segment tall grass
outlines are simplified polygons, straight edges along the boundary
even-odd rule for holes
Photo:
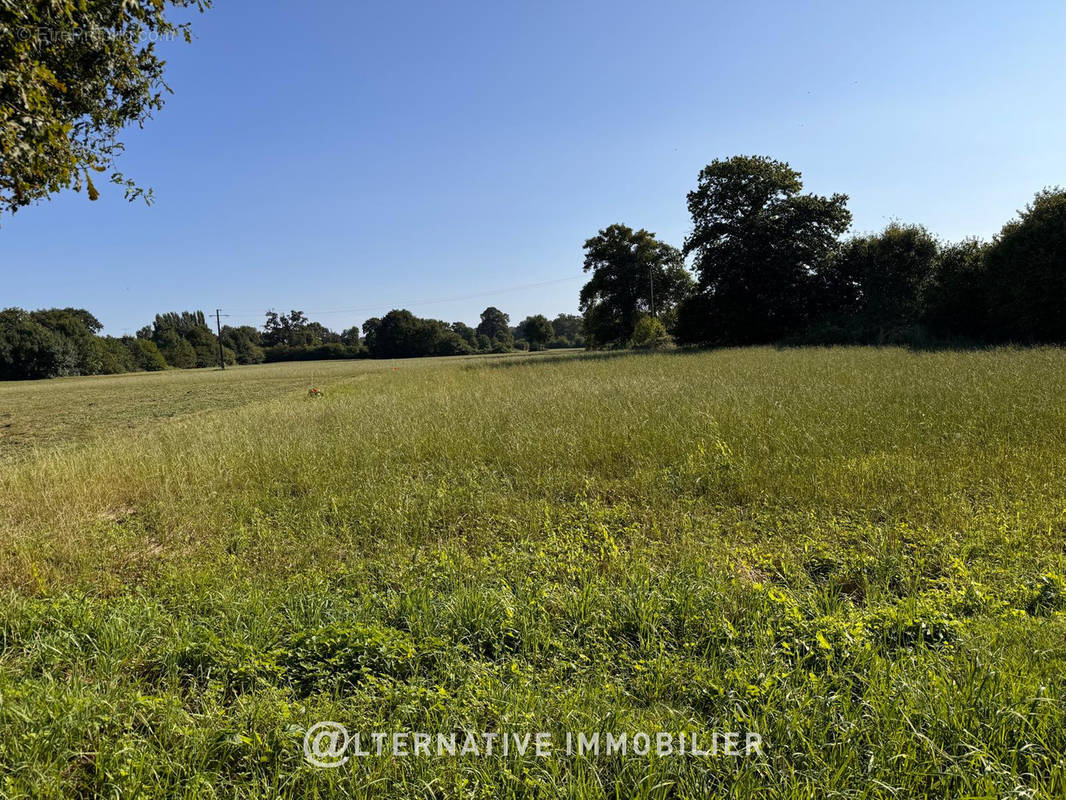
[[[303,386],[250,393],[249,401],[151,425],[97,430],[92,441],[17,460],[0,476],[0,579],[9,594],[0,621],[0,787],[11,796],[82,796],[771,797],[1053,797],[1066,793],[1064,714],[1066,453],[1066,354],[1057,349],[950,353],[863,349],[799,350],[744,349],[712,353],[344,365],[329,373],[322,399],[309,399]],[[302,731],[322,718],[344,721],[352,730],[759,731],[767,744],[762,758],[364,758],[333,772],[303,764]],[[257,370],[229,372],[229,397]]]

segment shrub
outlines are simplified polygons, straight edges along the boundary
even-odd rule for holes
[[[130,352],[134,368],[147,371],[160,371],[168,368],[166,360],[154,342],[150,340],[125,337],[123,341]]]
[[[672,345],[673,341],[660,320],[644,314],[637,322],[630,341],[631,347],[643,349],[662,349]]]

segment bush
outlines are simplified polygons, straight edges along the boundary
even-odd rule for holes
[[[131,360],[135,369],[150,371],[160,371],[168,368],[166,360],[152,340],[139,339],[131,337],[126,337],[122,340],[125,344],[131,356]]]
[[[632,347],[642,349],[660,349],[672,346],[673,342],[662,322],[655,318],[645,315],[640,318],[635,327],[630,343]]]

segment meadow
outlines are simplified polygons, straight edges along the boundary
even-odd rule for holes
[[[1046,798],[1066,796],[1066,356],[1060,348],[943,352],[865,348],[745,349],[695,353],[591,354],[288,364],[0,384],[0,797],[852,798]],[[745,756],[572,755],[362,756],[331,770],[306,763],[303,735],[323,719],[366,732],[564,732],[758,732],[764,752]]]

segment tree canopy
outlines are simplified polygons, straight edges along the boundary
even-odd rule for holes
[[[657,239],[655,234],[644,229],[635,230],[623,224],[612,224],[584,243],[584,271],[592,276],[582,288],[579,299],[579,307],[584,313],[584,332],[591,343],[600,346],[623,345],[629,342],[639,318],[654,311],[661,315],[670,315],[674,307],[690,290],[693,281],[684,267],[681,251]]]
[[[927,292],[934,278],[940,253],[939,243],[923,226],[892,222],[879,234],[854,237],[844,242],[839,252],[823,270],[829,300],[822,303],[823,309],[838,318],[841,327],[851,329],[850,338],[881,343],[900,340],[921,320]]]
[[[513,335],[510,328],[510,316],[494,306],[490,306],[483,311],[480,316],[480,322],[476,329],[477,335],[487,339],[490,345],[498,349],[510,349],[513,344]]]
[[[554,330],[550,321],[543,314],[536,314],[525,318],[518,326],[519,337],[529,343],[530,350],[540,350],[547,346],[554,336]]]
[[[1066,342],[1066,210],[1066,191],[1059,189],[1046,189],[1036,194],[1034,199],[1016,218],[1005,225],[987,253],[988,283],[996,295],[996,301],[990,308],[991,324],[998,338],[1017,342]]]
[[[146,193],[113,167],[124,146],[117,137],[128,124],[142,125],[163,103],[164,92],[170,91],[163,79],[165,63],[156,52],[157,41],[180,36],[190,41],[189,23],[174,23],[168,15],[169,7],[205,9],[211,0],[159,0],[145,4],[120,0],[53,0],[46,2],[0,2],[0,153],[0,211],[12,212],[66,188],[86,189],[91,200],[98,196],[92,173],[110,173],[109,180],[123,186],[129,199]]]
[[[737,344],[773,341],[808,324],[813,314],[818,287],[817,274],[835,250],[838,238],[852,222],[845,194],[835,194],[828,198],[802,192],[801,174],[786,163],[762,156],[738,156],[724,160],[715,160],[700,172],[697,188],[688,194],[687,202],[693,228],[684,245],[684,253],[693,257],[698,292],[681,310],[680,330],[687,341]]]

